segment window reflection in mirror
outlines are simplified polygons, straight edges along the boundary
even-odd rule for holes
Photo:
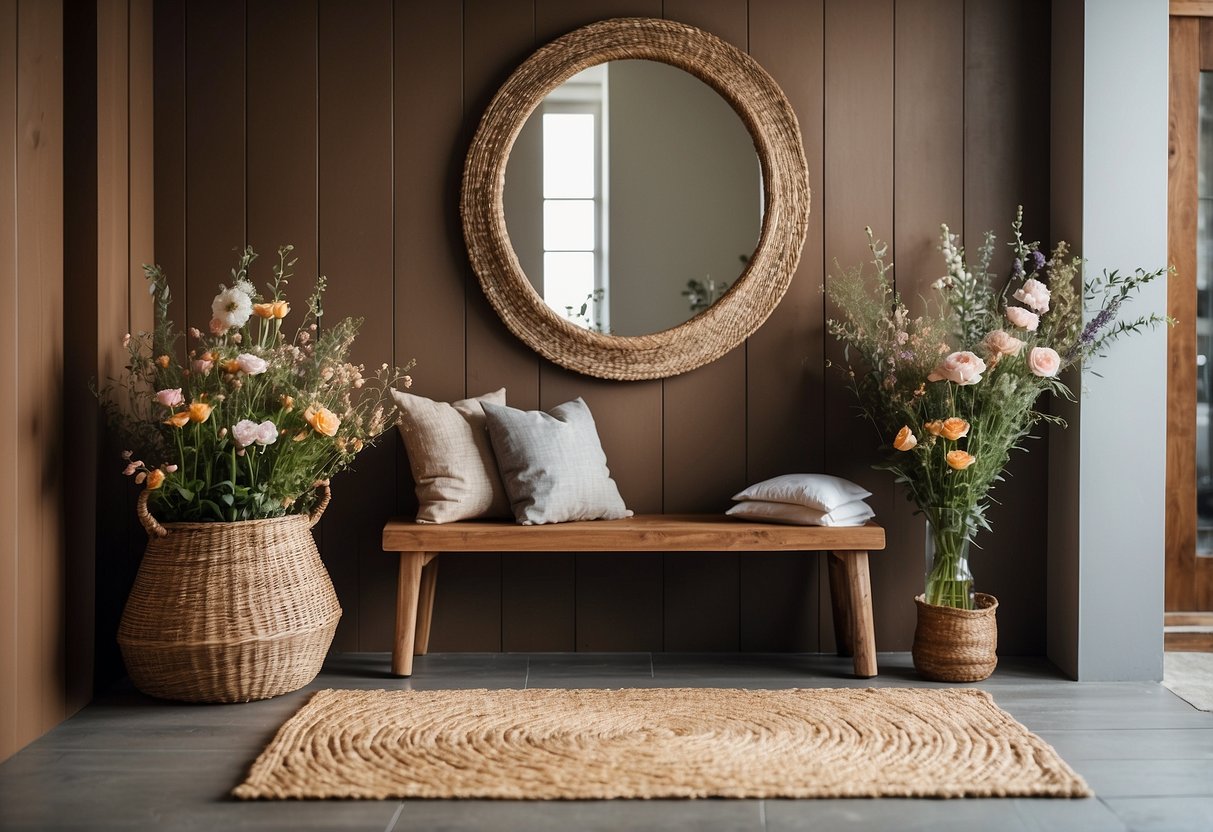
[[[728,103],[696,77],[658,61],[612,61],[581,72],[552,92],[529,118],[514,145],[506,170],[504,205],[508,233],[521,266],[536,291],[559,315],[584,328],[621,335],[637,335],[661,331],[685,322],[717,299],[740,274],[758,242],[762,219],[762,182],[752,138]]]

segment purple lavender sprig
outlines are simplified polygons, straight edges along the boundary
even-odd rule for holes
[[[1065,356],[1065,363],[1068,364],[1076,360],[1090,350],[1097,341],[1099,334],[1113,322],[1123,298],[1118,297],[1113,300],[1085,325],[1078,340],[1067,352]]]

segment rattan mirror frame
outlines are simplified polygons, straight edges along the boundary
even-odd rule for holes
[[[807,168],[798,121],[785,95],[768,73],[750,56],[705,31],[675,21],[641,18],[618,18],[592,24],[562,36],[537,51],[514,71],[489,104],[471,143],[464,170],[460,209],[470,262],[489,301],[510,331],[542,356],[569,369],[600,378],[626,380],[661,378],[681,374],[713,361],[742,343],[768,318],[786,292],[799,261],[807,232],[810,198]],[[745,270],[722,299],[684,324],[656,333],[639,336],[606,335],[578,327],[553,312],[532,287],[518,261],[507,232],[503,202],[506,165],[515,141],[528,117],[551,91],[575,74],[591,66],[617,59],[653,59],[685,70],[716,90],[736,111],[753,138],[763,177],[765,210],[759,242]]]

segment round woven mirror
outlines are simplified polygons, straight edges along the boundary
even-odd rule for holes
[[[749,56],[709,33],[681,23],[653,19],[625,18],[600,22],[569,33],[537,51],[514,72],[491,101],[473,139],[464,170],[461,205],[464,233],[471,263],[492,306],[510,330],[539,354],[571,370],[598,377],[621,380],[661,378],[686,372],[717,359],[741,343],[765,321],[785,293],[796,268],[807,231],[809,204],[808,176],[798,123],[787,99],[772,78]],[[575,314],[561,315],[538,292],[522,268],[507,230],[504,201],[507,162],[526,121],[552,92],[583,71],[619,59],[657,61],[681,69],[708,85],[729,103],[752,138],[761,174],[762,218],[758,242],[751,254],[739,253],[740,274],[720,297],[685,323],[651,334],[624,336],[599,331]]]

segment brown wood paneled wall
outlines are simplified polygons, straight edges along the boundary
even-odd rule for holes
[[[0,634],[0,761],[52,726],[80,705],[76,689],[65,682],[67,611],[64,588],[66,573],[63,518],[62,441],[64,323],[63,318],[63,64],[61,3],[0,1],[0,224],[0,331],[6,358],[0,371],[0,395],[9,404],[0,425],[0,451],[9,466],[0,489]]]
[[[892,243],[900,290],[912,299],[940,274],[938,223],[947,222],[974,249],[986,227],[1005,232],[1018,202],[1028,209],[1028,234],[1041,238],[1048,227],[1049,6],[1042,0],[1014,4],[967,0],[501,0],[227,0],[206,4],[166,0],[156,4],[156,254],[180,283],[191,323],[201,320],[235,250],[247,240],[266,255],[282,241],[296,244],[303,278],[322,270],[331,280],[331,314],[365,317],[357,356],[366,363],[417,358],[416,392],[445,400],[506,386],[512,406],[545,409],[580,394],[593,409],[613,472],[630,507],[640,512],[721,511],[740,486],[782,472],[827,469],[871,486],[879,517],[890,528],[890,548],[872,562],[879,650],[908,649],[922,571],[923,525],[881,473],[872,471],[872,432],[857,420],[839,376],[829,367],[822,286],[835,266],[864,259],[864,224]],[[579,377],[538,358],[497,322],[466,262],[457,212],[459,176],[468,141],[490,96],[518,63],[541,44],[581,24],[621,15],[663,16],[701,26],[754,55],[783,86],[800,118],[814,195],[809,236],[793,287],[770,320],[746,344],[706,368],[666,381],[614,383]],[[831,650],[833,645],[823,568],[814,555],[577,555],[455,556],[443,562],[432,641],[434,650]],[[393,562],[377,549],[383,518],[414,507],[406,462],[394,438],[334,483],[335,500],[321,531],[321,547],[346,613],[334,645],[339,649],[385,650],[391,637]],[[1003,653],[1043,653],[1045,448],[1037,442],[1031,455],[1017,457],[975,564],[980,587],[1001,597],[1000,640]]]
[[[94,658],[104,663],[114,651],[112,631],[135,565],[140,540],[130,534],[133,505],[114,444],[107,440],[89,386],[122,366],[122,333],[150,326],[151,314],[140,265],[152,257],[152,0],[67,4],[25,0],[0,0],[0,317],[5,360],[0,363],[0,394],[12,406],[0,425],[0,451],[10,468],[0,485],[0,762],[87,703],[94,692]]]

